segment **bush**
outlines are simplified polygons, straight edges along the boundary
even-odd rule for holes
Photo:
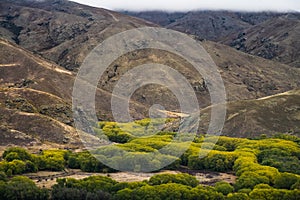
[[[13,200],[19,199],[26,200],[44,200],[49,198],[49,195],[47,190],[38,188],[33,181],[26,177],[14,177],[4,185],[0,184],[0,191],[4,192],[0,195],[1,196],[3,197],[0,199]]]
[[[62,187],[64,188],[56,187],[52,189],[51,198],[53,200],[82,200],[80,199],[89,200],[107,200],[111,198],[111,195],[108,193],[102,191],[88,192],[87,191],[83,189],[72,188],[68,188]]]
[[[8,160],[6,161],[11,161],[15,160],[15,159],[24,161],[29,160],[33,161],[32,160],[32,157],[26,150],[19,147],[14,147],[10,148],[4,151],[3,156],[2,154],[3,159]]]
[[[247,194],[243,193],[230,193],[232,194],[228,194],[226,199],[229,200],[250,200],[250,199]]]
[[[284,189],[291,189],[291,188],[299,179],[298,177],[292,174],[288,173],[283,173],[275,179],[275,184],[273,185],[277,188]]]
[[[233,192],[234,191],[234,187],[229,184],[230,183],[224,182],[219,182],[215,184],[215,187],[216,191],[221,193],[225,195],[229,195],[228,194]]]
[[[234,186],[238,190],[245,188],[248,189],[252,189],[257,185],[261,183],[269,184],[269,179],[267,177],[258,175],[257,173],[251,172],[246,172],[242,175],[240,176]]]
[[[149,181],[149,184],[152,185],[158,185],[170,183],[174,183],[195,187],[199,184],[199,182],[195,177],[188,174],[157,174],[159,175],[152,176]]]

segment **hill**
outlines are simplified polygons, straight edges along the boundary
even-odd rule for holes
[[[0,49],[2,53],[0,57],[0,107],[2,115],[0,119],[1,131],[6,139],[2,139],[2,144],[24,144],[29,145],[31,141],[35,145],[41,142],[50,142],[54,144],[68,145],[73,144],[78,146],[80,143],[76,131],[73,127],[73,116],[71,108],[73,83],[75,79],[75,75],[59,66],[29,52],[16,45],[4,40],[0,40]],[[96,108],[101,115],[105,116],[107,120],[111,118],[110,110],[108,105],[111,96],[108,92],[98,89],[96,95]],[[137,108],[144,107],[133,102]],[[133,116],[140,115],[133,110]]]
[[[54,62],[70,70],[76,70],[87,54],[97,45],[109,36],[133,28],[145,26],[155,26],[143,20],[137,19],[111,11],[99,8],[95,8],[83,5],[73,2],[65,0],[48,0],[44,1],[26,0],[4,0],[0,2],[0,36],[16,43],[24,48],[41,55],[45,58]]]
[[[291,15],[280,16],[280,17],[268,20],[262,23],[249,28],[241,32],[228,37],[223,42],[242,51],[255,55],[281,62],[289,65],[295,67],[300,68],[300,56],[299,52],[300,52],[299,46],[300,46],[299,40],[300,30],[300,15],[290,14]]]
[[[255,13],[250,13],[222,11],[198,11],[183,13],[170,13],[154,11],[152,12],[124,12],[124,13],[156,23],[167,28],[194,35],[201,39],[216,41],[233,47],[247,53],[269,59],[275,60],[294,67],[300,67],[299,56],[299,25],[300,13],[271,13],[267,12]]]
[[[225,37],[238,33],[257,24],[259,24],[269,19],[277,18],[275,17],[283,15],[285,14],[281,13],[270,13],[266,12],[258,13],[250,13],[223,11],[201,11],[181,12],[177,12],[171,13],[159,11],[129,12],[125,11],[123,13],[155,23],[167,28],[172,29],[189,34],[195,35],[202,39],[204,39],[218,42]]]
[[[272,135],[278,133],[285,133],[293,135],[300,136],[300,106],[300,90],[296,90],[260,99],[254,100],[231,102],[227,104],[227,119],[225,123],[225,126],[223,131],[224,135],[228,135],[238,137],[257,137],[261,134]],[[207,113],[207,110],[202,110],[203,114]]]
[[[1,130],[7,139],[3,140],[3,144],[24,144],[49,142],[53,144],[68,145],[78,145],[78,138],[75,132],[71,108],[73,84],[76,77],[76,71],[89,52],[97,45],[112,34],[137,27],[149,26],[157,26],[151,23],[111,11],[90,7],[67,1],[31,1],[5,0],[0,3],[1,24],[0,32],[1,36],[0,43],[0,108],[3,115],[0,120]],[[225,45],[207,41],[198,41],[207,51],[217,65],[225,84],[227,95],[227,99],[231,102],[261,98],[299,88],[300,84],[299,76],[300,70],[278,62],[265,59],[238,51]],[[151,62],[163,64],[171,66],[185,76],[190,84],[194,87],[199,103],[199,107],[203,109],[210,105],[210,97],[204,80],[185,59],[164,51],[151,49],[136,51],[120,57],[111,64],[104,75],[100,80],[96,92],[96,110],[99,121],[108,121],[113,120],[111,109],[111,98],[114,87],[124,73],[136,66]],[[164,87],[153,85],[148,85],[137,90],[133,95],[130,102],[130,111],[133,119],[141,119],[149,116],[148,111],[153,104],[160,104],[170,111],[179,111],[179,104],[174,94]],[[81,25],[91,25],[79,32]],[[233,134],[237,134],[240,129],[236,129]]]

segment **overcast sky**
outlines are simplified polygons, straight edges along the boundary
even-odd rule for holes
[[[128,10],[132,11],[153,10],[178,11],[203,10],[204,9],[217,10],[221,9],[226,10],[251,11],[300,11],[300,0],[237,0],[72,0],[80,3],[109,9],[114,10]]]

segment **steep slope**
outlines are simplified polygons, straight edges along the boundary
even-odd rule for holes
[[[165,27],[186,33],[194,35],[201,39],[205,39],[224,43],[244,52],[259,56],[267,59],[271,59],[277,61],[296,67],[300,67],[299,54],[299,40],[300,30],[299,26],[300,20],[300,13],[268,13],[264,12],[260,13],[245,13],[221,11],[194,11],[196,12],[180,13],[152,12],[123,12],[125,13],[137,17],[151,21]]]
[[[94,8],[82,5],[72,2],[64,0],[48,0],[44,1],[26,0],[2,0],[0,3],[0,36],[10,40],[31,51],[37,53],[50,60],[70,70],[74,70],[79,67],[81,63],[87,54],[91,50],[102,41],[109,36],[122,31],[138,27],[154,25],[145,21],[136,19],[111,11],[99,8]]]
[[[254,99],[279,93],[294,89],[299,88],[300,84],[299,74],[300,70],[283,64],[247,54],[242,53],[227,46],[212,42],[202,42],[203,46],[209,53],[219,68],[224,81],[228,97],[228,101],[232,101],[244,99]]]
[[[271,61],[258,57],[246,54],[224,45],[206,41],[201,43],[215,62],[219,69],[225,85],[228,101],[248,99],[254,99],[280,93],[300,87],[300,70],[292,68],[286,65]],[[125,72],[134,67],[144,63],[158,63],[171,66],[185,76],[194,88],[199,102],[199,106],[203,108],[210,105],[210,96],[201,75],[197,74],[192,66],[183,59],[175,55],[166,52],[151,50],[145,50],[143,51],[137,51],[132,54],[122,56],[113,63],[108,70],[108,74],[113,74],[113,77],[105,77],[101,86],[104,90],[111,92],[119,79]],[[179,110],[177,101],[175,96],[170,93],[166,88],[160,87],[146,86],[137,91],[133,96],[134,101],[142,102],[145,105],[152,105],[155,103],[159,103],[169,110]],[[118,66],[115,70],[114,66]]]
[[[73,127],[73,120],[71,106],[73,84],[76,76],[70,72],[31,53],[7,41],[0,39],[0,110],[1,114],[0,119],[0,132],[3,137],[1,141],[1,145],[15,144],[20,145],[39,145],[45,142],[49,142],[53,145],[57,144],[64,145],[73,145],[77,146],[81,144],[77,133]],[[111,112],[109,108],[109,103],[111,98],[111,94],[102,90],[97,90],[96,97],[96,106],[97,112],[105,116],[108,121],[111,117]],[[132,111],[133,117],[142,116],[140,112],[136,112],[135,108],[144,110],[143,106],[136,103],[132,102],[133,107]]]
[[[274,60],[296,67],[300,68],[300,43],[299,39],[300,31],[300,15],[295,15],[291,14],[272,19],[271,19],[255,26],[249,28],[228,38],[223,42],[234,47],[242,51],[255,55]]]
[[[70,105],[72,100],[72,94],[74,81],[76,77],[74,74],[53,63],[47,61],[40,57],[38,57],[27,51],[7,41],[0,39],[0,50],[2,53],[0,56],[0,87],[5,88],[29,88],[48,93],[62,99]],[[111,93],[100,89],[98,89],[96,95],[96,108],[101,114],[105,115],[107,120],[111,118],[110,105]],[[143,106],[133,102],[137,109],[139,108],[143,108]],[[138,113],[136,112],[132,114],[137,117]]]

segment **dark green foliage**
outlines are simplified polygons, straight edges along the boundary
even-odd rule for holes
[[[109,200],[111,197],[112,196],[108,193],[102,191],[88,192],[86,190],[74,188],[58,187],[53,188],[51,195],[51,199],[54,200]]]
[[[124,131],[122,130],[124,129],[120,128],[118,124],[113,122],[108,122],[104,125],[101,125],[100,127],[102,126],[102,130],[96,131],[97,132],[99,137],[102,137],[102,134],[105,134],[111,142],[121,143],[125,143],[132,139],[133,137],[131,134]]]
[[[216,191],[221,193],[225,195],[229,195],[228,194],[233,192],[234,191],[234,187],[229,184],[230,183],[224,182],[219,182],[215,184],[215,187]]]
[[[293,173],[300,174],[300,162],[299,158],[296,156],[294,156],[299,154],[299,152],[291,152],[287,149],[273,148],[269,149],[266,149],[260,152],[258,156],[258,161],[263,165],[271,166],[277,168],[279,171],[284,172],[289,172]]]
[[[7,180],[7,176],[4,172],[0,171],[0,181],[6,181]]]
[[[102,176],[92,176],[81,180],[71,179],[73,178],[67,179],[60,179],[58,180],[58,184],[53,187],[59,187],[74,188],[86,190],[88,192],[93,192],[101,190],[101,191],[108,192],[112,192],[113,188],[114,185],[118,183],[117,182],[108,177]]]
[[[188,167],[192,169],[202,170],[203,169],[207,169],[212,171],[223,172],[231,171],[233,167],[235,161],[237,157],[233,154],[229,153],[225,154],[223,153],[211,152],[213,153],[209,153],[208,156],[207,156],[203,158],[199,158],[199,155],[190,155],[188,158]]]
[[[158,174],[160,175],[156,175],[150,178],[149,183],[151,185],[158,185],[170,183],[174,183],[195,187],[199,184],[199,182],[195,177],[188,174]]]
[[[128,200],[132,199],[132,194],[133,190],[128,188],[127,188],[120,190],[115,194],[113,199],[116,200]]]
[[[131,194],[132,199],[141,200],[147,199],[150,200],[169,200],[178,199],[209,200],[220,200],[225,199],[223,195],[213,190],[207,189],[205,189],[201,187],[192,188],[188,186],[172,183],[167,183],[169,184],[165,184],[154,186],[145,186],[138,189],[132,191]]]
[[[122,182],[118,183],[113,186],[112,191],[115,192],[125,189],[132,189],[130,190],[134,189],[147,185],[147,182],[145,181],[141,182]]]
[[[26,177],[14,177],[9,181],[5,183],[0,183],[0,199],[13,200],[44,200],[49,198],[49,195],[47,190],[38,188],[33,181]]]
[[[299,178],[293,174],[285,173],[283,173],[275,179],[275,184],[273,185],[277,188],[284,189],[291,189],[291,188],[296,182],[300,180],[300,178]]]
[[[298,190],[288,191],[290,190],[267,189],[254,189],[249,195],[250,199],[269,200],[295,200],[299,199],[300,191]]]
[[[296,190],[300,190],[300,179],[298,179],[298,181],[293,185],[292,185],[291,189],[293,190],[298,189]]]
[[[8,161],[12,161],[16,159],[17,160],[23,160],[21,161],[31,160],[32,162],[32,157],[26,150],[19,147],[14,147],[10,148],[4,151],[3,156],[2,154],[3,159],[7,160]]]
[[[243,193],[232,193],[234,194],[229,194],[226,199],[229,200],[250,200],[250,199],[247,194]]]
[[[220,137],[217,142],[217,145],[221,146],[225,148],[226,148],[227,151],[234,151],[240,143],[241,143],[242,139],[236,138]]]
[[[256,174],[258,173],[251,172],[247,172],[242,174],[238,179],[235,185],[235,188],[238,190],[245,188],[246,189],[252,189],[257,185],[261,183],[269,184],[269,179],[267,177]]]

